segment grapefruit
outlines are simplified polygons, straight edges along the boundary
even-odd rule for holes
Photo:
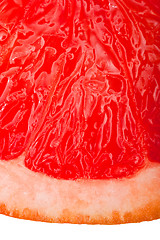
[[[63,0],[2,0],[0,4],[0,157],[0,212],[7,215],[26,219],[55,222],[114,224],[150,220],[160,218],[160,126],[159,122],[160,110],[160,8],[157,0]]]

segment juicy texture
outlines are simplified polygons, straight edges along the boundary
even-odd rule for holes
[[[151,161],[160,161],[160,128],[159,124],[160,102],[159,98],[160,50],[160,38],[159,31],[160,13],[158,5],[147,0],[141,1],[132,0],[114,1],[91,0],[49,1],[42,0],[36,1],[5,1],[0,3],[0,38],[1,44],[0,69],[1,73],[0,80],[0,158],[5,160],[12,159],[26,151],[25,165],[32,170],[42,172],[57,178],[73,179],[80,178],[118,178],[132,175],[145,165],[146,154]]]

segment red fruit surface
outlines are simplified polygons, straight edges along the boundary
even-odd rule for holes
[[[45,173],[50,176],[67,179],[88,178],[102,179],[113,178],[119,178],[131,176],[144,166],[147,158],[151,161],[160,162],[160,79],[160,9],[158,1],[142,0],[64,0],[31,0],[27,1],[19,0],[12,1],[2,0],[0,4],[0,159],[8,160],[20,156],[24,151],[26,155],[25,164],[31,170]]]

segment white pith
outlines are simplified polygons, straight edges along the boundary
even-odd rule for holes
[[[40,173],[33,172],[25,167],[23,161],[23,155],[17,159],[9,161],[4,161],[0,160],[0,204],[5,204],[11,216],[13,209],[23,213],[24,209],[29,209],[32,211],[37,211],[41,215],[55,220],[62,218],[63,214],[69,213],[74,215],[89,216],[89,218],[96,216],[107,217],[111,219],[113,212],[119,212],[122,218],[126,213],[135,211],[143,206],[160,200],[160,164],[152,163],[144,169],[144,168],[135,175],[129,178],[122,179],[100,180],[60,180],[52,178]]]

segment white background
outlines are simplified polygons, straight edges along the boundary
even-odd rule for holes
[[[11,218],[6,216],[0,215],[0,240],[8,240],[12,239],[19,240],[48,240],[46,239],[53,240],[51,239],[58,240],[92,240],[136,240],[160,240],[160,220],[154,220],[156,221],[138,223],[134,224],[116,225],[111,226],[93,225],[82,225],[62,224],[46,223],[29,221],[25,220]]]

